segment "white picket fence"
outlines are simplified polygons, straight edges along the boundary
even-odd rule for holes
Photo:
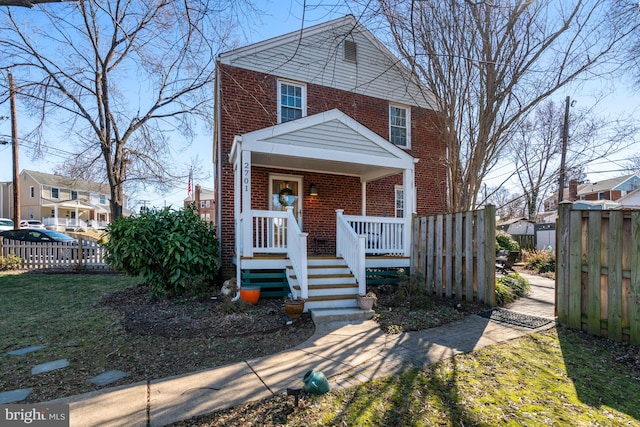
[[[21,269],[27,270],[38,269],[77,269],[110,270],[110,266],[104,262],[104,248],[98,244],[90,241],[81,240],[77,242],[28,242],[5,239],[0,238],[0,255],[5,256],[12,254],[22,259]]]

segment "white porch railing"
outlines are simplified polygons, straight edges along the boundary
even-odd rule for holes
[[[335,210],[337,214],[336,229],[336,255],[343,258],[354,275],[358,284],[358,292],[361,296],[366,294],[366,272],[365,263],[366,259],[365,246],[366,235],[358,235],[343,213],[342,209]]]
[[[374,217],[370,216],[351,216],[343,215],[344,219],[346,220],[357,235],[363,235],[365,238],[365,250],[366,254],[391,255],[408,256],[407,249],[405,245],[406,241],[405,233],[407,229],[405,219],[401,218]]]
[[[307,239],[308,233],[303,233],[298,224],[293,213],[293,207],[289,206],[286,211],[287,215],[287,222],[289,225],[287,228],[287,235],[288,249],[287,253],[290,260],[300,288],[300,296],[292,288],[292,293],[294,297],[300,297],[303,299],[308,299],[308,274],[307,251]]]
[[[79,219],[65,218],[61,218],[49,217],[42,219],[43,224],[48,227],[56,227],[73,228],[77,228],[86,230],[89,227],[85,221]]]
[[[275,211],[251,210],[251,220],[252,230],[243,229],[242,232],[252,234],[250,256],[256,253],[284,253],[288,256],[300,287],[300,293],[293,289],[291,290],[294,297],[308,298],[308,292],[307,233],[302,232],[295,218],[292,207],[287,207],[287,212]]]

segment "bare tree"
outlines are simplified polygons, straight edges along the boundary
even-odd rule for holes
[[[521,196],[511,192],[503,186],[488,188],[488,195],[486,198],[486,202],[495,206],[496,208],[496,214],[503,221],[524,216],[524,198]]]
[[[483,179],[497,162],[503,158],[504,151],[523,118],[541,102],[562,88],[581,79],[587,79],[594,74],[602,75],[619,69],[623,46],[638,33],[637,0],[516,0],[494,1],[449,0],[445,1],[379,0],[380,10],[390,25],[391,35],[402,58],[439,101],[441,110],[440,130],[447,149],[445,159],[448,171],[449,206],[451,210],[465,210],[476,206]]]
[[[551,188],[558,188],[557,182],[560,172],[560,162],[562,146],[561,141],[562,130],[565,125],[565,106],[549,100],[542,103],[517,126],[509,147],[518,182],[524,198],[528,218],[533,220],[541,207],[543,195],[548,194]],[[566,123],[569,135],[567,148],[565,169],[571,179],[578,178],[583,174],[583,166],[590,162],[614,154],[627,147],[632,143],[639,128],[627,119],[619,118],[613,120],[597,115],[588,109],[572,107]]]
[[[171,166],[174,154],[168,135],[179,133],[183,142],[188,143],[193,135],[195,123],[199,120],[211,121],[216,52],[227,39],[242,0],[177,2],[168,0],[113,0],[104,2],[95,0],[80,0],[75,2],[56,4],[23,12],[9,8],[1,11],[0,67],[11,70],[18,80],[19,94],[37,116],[40,125],[34,133],[42,142],[45,123],[64,129],[78,155],[65,168],[81,177],[83,171],[99,168],[111,188],[110,206],[114,218],[122,214],[124,186],[138,182],[161,185],[174,177]]]

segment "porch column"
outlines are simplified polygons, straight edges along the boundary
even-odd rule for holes
[[[251,179],[251,151],[240,151],[241,164],[240,171],[241,205],[240,207],[241,211],[240,218],[241,218],[243,253],[246,256],[253,257],[253,237],[251,217],[251,190],[252,186]]]
[[[362,203],[361,214],[362,216],[366,216],[367,206],[367,182],[365,181],[361,181],[361,197]]]
[[[414,168],[410,169],[406,169],[403,171],[404,215],[404,252],[405,256],[410,256],[411,246],[411,223],[413,214],[416,212],[416,206],[415,199],[416,201],[414,174]]]

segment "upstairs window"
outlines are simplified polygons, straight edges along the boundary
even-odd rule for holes
[[[99,204],[104,205],[107,203],[106,200],[106,196],[104,195],[100,195],[99,198]]]
[[[59,197],[59,188],[51,188],[51,195],[52,199],[58,199]]]
[[[345,40],[344,43],[344,60],[348,62],[356,63],[357,61],[357,46],[355,42],[350,40]]]
[[[71,190],[71,200],[78,200],[78,192],[74,190]]]
[[[35,190],[33,186],[30,186],[30,197],[33,198],[35,197]]]
[[[279,81],[278,86],[278,122],[283,123],[306,116],[306,86],[291,82]]]
[[[389,112],[390,136],[390,142],[401,147],[410,148],[410,109],[395,105],[389,105]]]

